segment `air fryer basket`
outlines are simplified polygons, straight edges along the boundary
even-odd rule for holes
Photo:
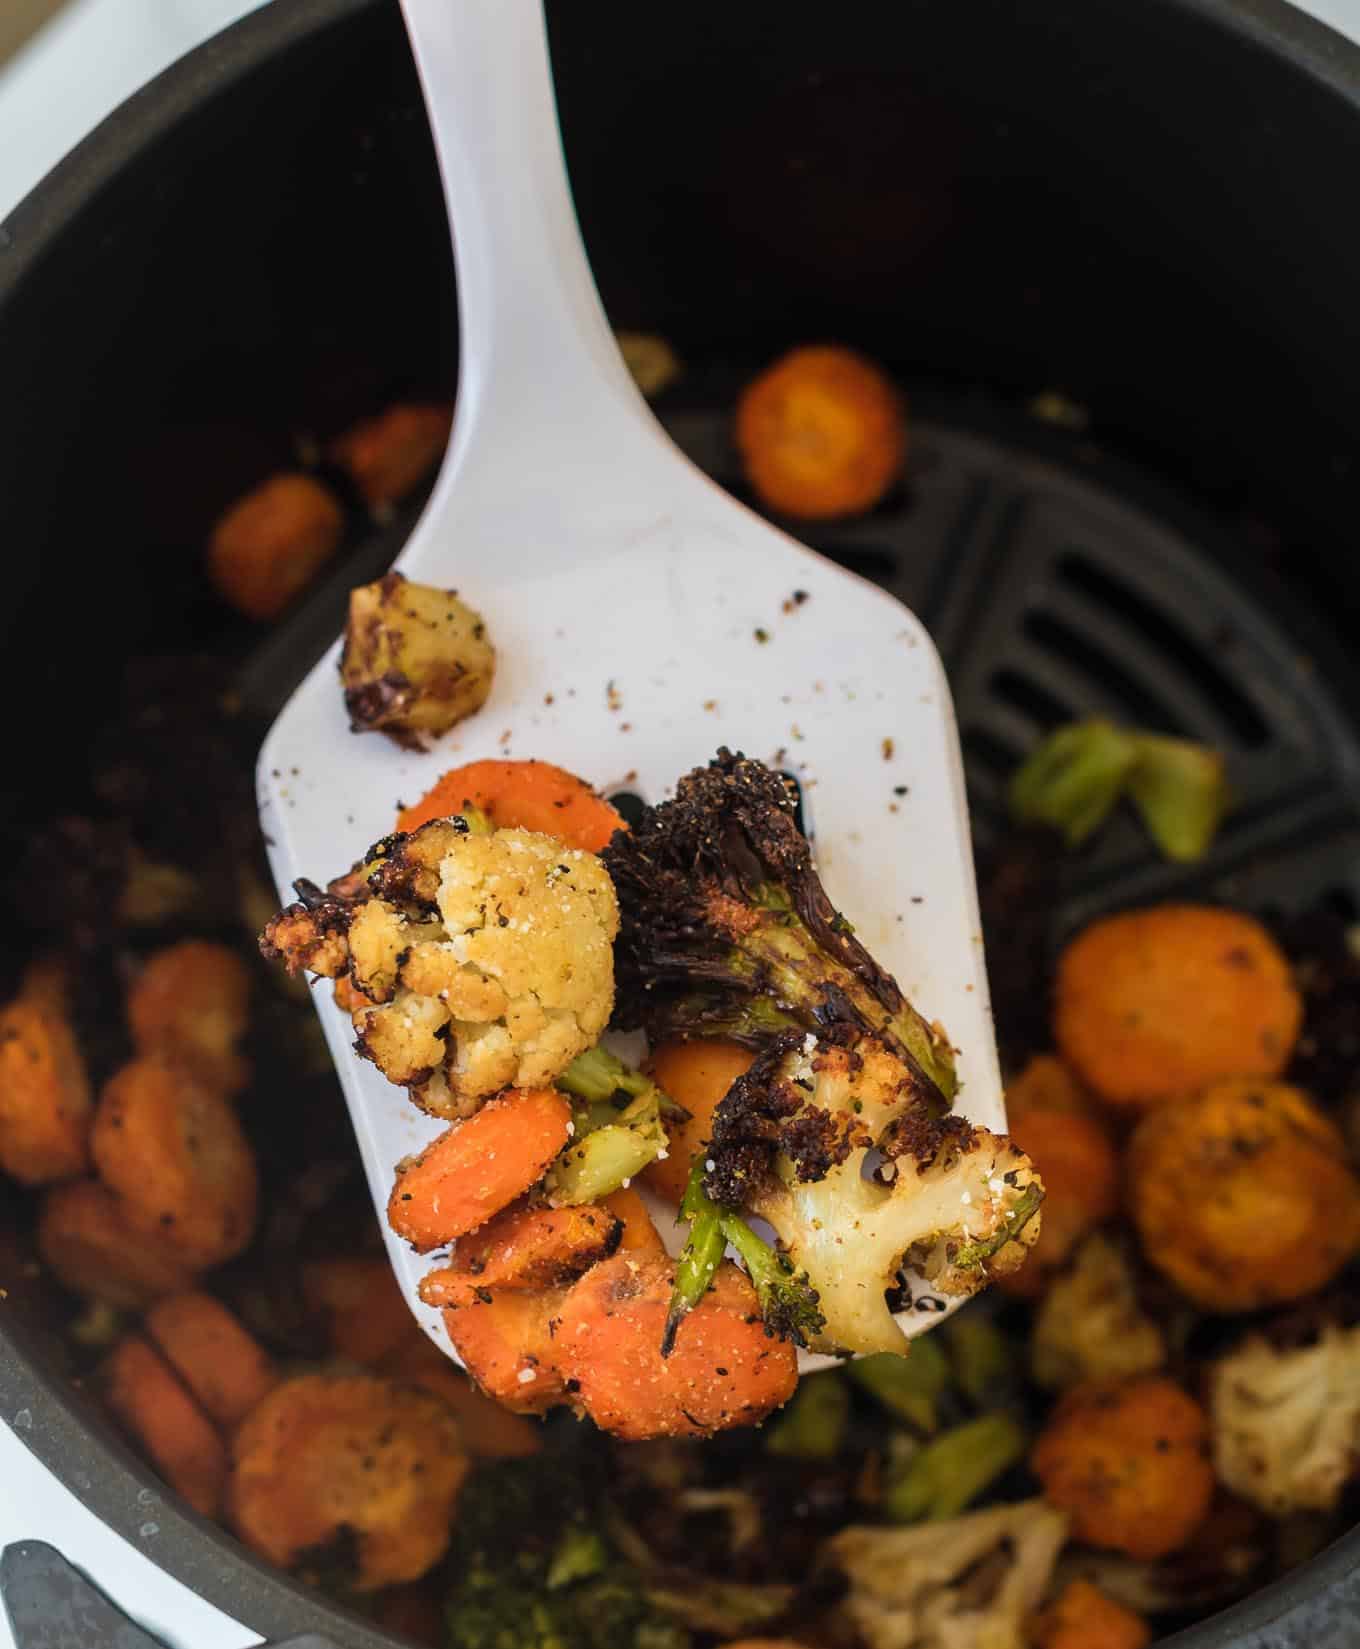
[[[835,32],[761,4],[709,20],[609,2],[585,24],[550,6],[565,134],[583,225],[608,307],[618,324],[667,331],[692,367],[659,409],[678,445],[740,495],[727,422],[742,376],[787,342],[834,333],[887,358],[906,378],[914,438],[907,482],[868,518],[796,535],[903,597],[936,634],[955,688],[979,843],[1003,830],[1005,774],[1046,728],[1091,712],[1206,740],[1228,754],[1237,803],[1207,865],[1187,870],[1156,861],[1132,822],[1119,820],[1068,874],[1062,918],[1072,924],[1126,902],[1188,892],[1284,913],[1326,902],[1348,917],[1360,909],[1360,781],[1355,682],[1331,617],[1358,603],[1347,465],[1360,421],[1354,318],[1360,239],[1355,213],[1318,224],[1313,166],[1360,160],[1360,59],[1273,0],[1150,0],[1130,16],[1060,0],[1018,14],[1001,0],[958,9],[927,0],[843,15]],[[130,653],[209,648],[233,658],[249,711],[267,716],[335,628],[345,588],[391,559],[414,513],[352,542],[327,584],[266,640],[223,619],[201,589],[194,549],[212,512],[266,464],[285,461],[297,430],[343,421],[384,394],[451,389],[455,365],[451,278],[426,134],[394,7],[369,0],[293,0],[250,19],[133,101],[0,230],[0,342],[13,394],[0,399],[0,485],[13,564],[12,608],[59,612],[88,690],[79,691],[37,625],[10,635],[11,672],[43,706],[13,727],[11,819],[61,805],[69,766],[53,736],[96,717],[88,687]],[[44,1291],[29,1283],[0,1320],[0,1413],[100,1514],[205,1595],[267,1635],[313,1628],[357,1649],[396,1642],[271,1571],[180,1506],[44,1363]],[[1176,1642],[1189,1649],[1349,1645],[1360,1605],[1356,1536]],[[1090,416],[1089,433],[1041,423],[1025,406],[1041,390],[1062,390]],[[148,473],[138,432],[188,431],[172,476]],[[61,603],[54,580],[64,564],[80,573],[83,598]]]

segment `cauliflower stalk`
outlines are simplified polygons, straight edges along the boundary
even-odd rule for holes
[[[1067,1532],[1066,1518],[1039,1498],[1017,1504],[990,1508],[951,1520],[901,1528],[850,1526],[825,1543],[825,1555],[850,1584],[841,1608],[869,1649],[1025,1649],[1027,1621],[1043,1596]]]
[[[1281,1350],[1256,1333],[1216,1363],[1211,1375],[1210,1404],[1215,1469],[1228,1487],[1270,1515],[1332,1510],[1360,1461],[1360,1325],[1346,1329],[1328,1323],[1314,1343]]]
[[[595,1045],[613,1006],[613,946],[619,915],[611,880],[596,856],[524,829],[489,830],[482,821],[455,817],[387,838],[372,850],[368,862],[326,893],[302,883],[302,900],[279,914],[267,927],[261,946],[267,956],[332,977],[345,974],[356,993],[356,1047],[426,1110],[449,1118],[470,1114],[483,1099],[509,1086],[548,1085],[581,1053]]]
[[[811,1034],[781,1036],[731,1088],[718,1107],[706,1161],[705,1190],[719,1207],[744,1209],[771,1225],[788,1260],[816,1294],[822,1326],[811,1342],[817,1351],[906,1354],[907,1345],[886,1300],[904,1264],[916,1268],[936,1293],[973,1294],[992,1277],[1016,1269],[1037,1236],[1042,1184],[1030,1162],[1010,1141],[953,1116],[940,1117],[921,1101],[913,1073],[877,1042],[861,1041],[849,1048],[819,1045]]]

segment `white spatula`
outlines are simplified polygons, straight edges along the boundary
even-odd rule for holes
[[[440,161],[455,245],[461,327],[460,382],[452,445],[428,506],[397,564],[410,579],[458,589],[484,615],[499,655],[495,685],[486,707],[424,755],[402,751],[379,735],[349,733],[337,675],[338,645],[313,670],[268,734],[259,763],[260,813],[282,899],[299,876],[325,882],[392,828],[399,801],[414,801],[450,766],[481,757],[542,757],[609,789],[625,785],[652,802],[723,743],[801,775],[830,896],[926,1017],[942,1021],[960,1052],[961,1110],[981,1125],[1005,1128],[987,996],[963,780],[949,691],[934,646],[914,616],[888,595],[803,548],[733,501],[677,452],[637,392],[614,345],[579,238],[561,153],[540,0],[402,0]],[[322,988],[317,999],[381,1219],[398,1162],[442,1130],[352,1050],[352,1025]],[[429,1265],[387,1231],[391,1262],[412,1309],[447,1351],[439,1315],[419,1303],[415,1285]],[[657,1223],[677,1248],[681,1235],[669,1210]],[[931,1325],[933,1314],[903,1313],[907,1332]]]

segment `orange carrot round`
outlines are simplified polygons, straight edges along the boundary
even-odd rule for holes
[[[616,831],[627,827],[613,807],[582,779],[550,763],[534,760],[484,760],[468,764],[445,773],[421,801],[400,811],[397,828],[406,833],[433,819],[451,816],[471,807],[485,813],[498,828],[520,828],[555,837],[569,846],[598,853]]]
[[[711,1137],[713,1113],[731,1085],[754,1062],[754,1052],[737,1044],[717,1039],[665,1042],[653,1051],[647,1068],[660,1088],[691,1114],[685,1123],[668,1123],[669,1154],[650,1163],[641,1177],[657,1194],[678,1205],[683,1197],[693,1156]]]
[[[594,1267],[569,1291],[553,1341],[559,1368],[575,1384],[578,1399],[599,1427],[629,1441],[671,1436],[706,1436],[723,1429],[756,1423],[791,1397],[797,1382],[796,1354],[791,1344],[766,1334],[755,1293],[745,1276],[730,1264],[720,1265],[708,1294],[682,1322],[670,1357],[662,1358],[660,1349],[674,1282],[674,1262],[618,1256]]]
[[[410,1333],[403,1346],[385,1358],[380,1369],[384,1374],[417,1384],[446,1402],[458,1420],[466,1451],[475,1459],[523,1458],[539,1453],[544,1445],[540,1428],[483,1393],[426,1334],[407,1313]]]
[[[157,1052],[181,1061],[224,1094],[234,1094],[248,1081],[249,1069],[235,1047],[248,1028],[249,974],[241,958],[229,948],[211,941],[191,939],[168,946],[150,956],[128,992],[127,1016],[134,1043],[140,1052]]]
[[[521,1413],[541,1413],[566,1399],[565,1381],[556,1360],[557,1323],[568,1295],[567,1289],[546,1289],[520,1292],[510,1291],[494,1294],[488,1302],[443,1311],[443,1318],[451,1343],[475,1383],[486,1395]]]
[[[227,1452],[220,1435],[162,1357],[142,1338],[128,1335],[115,1348],[105,1365],[106,1399],[113,1413],[139,1442],[167,1482],[202,1515],[212,1518],[219,1513],[227,1474]]]
[[[422,1252],[432,1250],[475,1230],[537,1182],[570,1136],[571,1112],[567,1099],[557,1089],[513,1089],[486,1104],[470,1118],[454,1124],[399,1172],[387,1207],[391,1229]]]
[[[587,1204],[561,1208],[510,1207],[469,1236],[458,1240],[452,1263],[428,1274],[420,1281],[420,1294],[425,1303],[445,1308],[477,1304],[492,1290],[520,1290],[559,1286],[572,1281],[591,1265],[615,1252],[622,1234],[622,1223],[605,1209]]]
[[[338,1356],[366,1366],[374,1366],[405,1341],[416,1326],[408,1305],[386,1257],[342,1256],[305,1262],[300,1271],[303,1300],[326,1324],[330,1349]]]
[[[1033,1160],[1045,1187],[1042,1227],[1023,1267],[996,1280],[1003,1290],[1021,1298],[1036,1298],[1055,1269],[1062,1265],[1087,1233],[1119,1210],[1119,1162],[1102,1121],[1088,1115],[1035,1110],[1023,1113],[1011,1123],[1011,1138]]]
[[[624,1254],[630,1254],[635,1258],[665,1258],[667,1250],[645,1204],[637,1191],[630,1188],[621,1188],[600,1200],[599,1206],[608,1210],[623,1224],[617,1252]]]
[[[147,1335],[208,1416],[222,1426],[234,1429],[278,1381],[272,1360],[241,1322],[215,1298],[198,1290],[165,1297],[149,1310],[143,1323]]]
[[[140,1308],[160,1297],[190,1288],[195,1270],[183,1255],[159,1234],[147,1232],[131,1222],[120,1200],[99,1180],[85,1179],[53,1187],[44,1197],[37,1228],[37,1247],[46,1267],[66,1289],[121,1307]]]
[[[89,1158],[89,1136],[93,1107],[85,1065],[67,1019],[55,1001],[37,994],[24,994],[0,1010],[0,1169],[25,1184],[38,1185],[75,1177],[87,1169]]]

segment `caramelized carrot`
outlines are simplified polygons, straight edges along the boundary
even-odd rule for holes
[[[346,470],[369,506],[395,503],[415,488],[443,457],[452,427],[452,407],[446,404],[407,404],[395,404],[376,416],[352,426],[331,444],[329,456]]]
[[[278,616],[303,591],[338,548],[344,533],[344,516],[338,503],[326,488],[307,474],[285,473],[271,477],[236,502],[214,525],[207,553],[208,575],[224,599],[247,617],[265,622]]]
[[[86,1068],[67,1018],[53,995],[45,987],[20,996],[0,1010],[0,1169],[26,1185],[39,1185],[72,1178],[87,1170],[93,1105]]]
[[[420,1251],[429,1251],[475,1230],[537,1182],[569,1137],[571,1114],[568,1100],[555,1089],[513,1089],[488,1103],[468,1119],[452,1125],[398,1174],[388,1205],[388,1218],[393,1230]]]
[[[326,1321],[329,1347],[338,1356],[368,1367],[376,1366],[418,1329],[387,1259],[356,1256],[304,1262],[301,1268],[302,1294],[307,1306]]]
[[[564,1379],[556,1363],[555,1326],[569,1292],[565,1288],[496,1294],[487,1302],[444,1311],[443,1316],[449,1338],[471,1377],[486,1395],[521,1413],[541,1413],[566,1398]]]
[[[142,1053],[162,1053],[186,1064],[209,1084],[228,1096],[239,1091],[248,1080],[249,1068],[235,1047],[248,1026],[249,974],[240,956],[223,945],[203,940],[187,940],[161,949],[150,956],[128,993],[127,1017],[134,1044]]]
[[[105,1086],[96,1113],[92,1137],[92,1152],[101,1177],[121,1198],[131,1221],[150,1231],[157,1231],[193,1265],[210,1266],[235,1256],[247,1245],[254,1228],[257,1199],[257,1172],[253,1152],[228,1101],[181,1066],[145,1055],[123,1067]]]
[[[626,827],[619,813],[586,782],[553,764],[535,760],[482,760],[446,772],[420,802],[401,811],[397,827],[406,833],[433,819],[450,816],[470,807],[485,813],[498,828],[519,828],[553,836],[568,846],[598,853],[615,832]]]
[[[597,1426],[629,1441],[671,1436],[707,1436],[722,1429],[756,1423],[791,1396],[798,1381],[794,1347],[765,1333],[754,1289],[735,1265],[720,1264],[709,1292],[682,1322],[671,1354],[663,1359],[660,1349],[674,1283],[674,1264],[668,1260],[639,1260],[621,1255],[592,1268],[568,1293],[553,1341],[558,1365]]]
[[[1036,1298],[1054,1271],[1062,1266],[1085,1234],[1119,1211],[1119,1162],[1103,1122],[1091,1115],[1033,1110],[1023,1113],[1011,1123],[1011,1137],[1031,1157],[1043,1180],[1045,1194],[1042,1229],[1022,1268],[997,1278],[998,1287],[1021,1298]]]
[[[460,1307],[482,1302],[491,1291],[532,1289],[557,1286],[572,1281],[589,1266],[615,1252],[622,1234],[622,1222],[606,1210],[588,1204],[561,1208],[510,1207],[474,1233],[458,1240],[451,1264],[426,1274],[418,1288],[424,1303],[441,1307]]]
[[[475,1459],[523,1458],[539,1453],[543,1446],[540,1428],[527,1418],[514,1413],[478,1390],[466,1373],[441,1351],[408,1314],[410,1333],[403,1345],[384,1359],[380,1372],[415,1383],[437,1396],[450,1407],[460,1423],[465,1449]]]
[[[598,1206],[606,1209],[623,1223],[618,1252],[638,1258],[664,1258],[667,1250],[639,1193],[631,1188],[622,1188],[601,1199]]]
[[[711,1137],[713,1112],[733,1082],[749,1068],[756,1055],[750,1050],[723,1039],[665,1042],[653,1051],[647,1068],[659,1086],[690,1114],[684,1123],[668,1123],[669,1149],[667,1157],[654,1160],[643,1172],[642,1180],[661,1196],[678,1206],[683,1197],[693,1156]]]
[[[144,1339],[128,1335],[115,1348],[105,1365],[106,1399],[111,1410],[145,1450],[163,1477],[184,1499],[205,1517],[215,1517],[220,1511],[228,1464],[226,1449],[214,1426],[180,1383],[170,1366]]]
[[[1087,1580],[1075,1579],[1031,1622],[1030,1632],[1033,1649],[1144,1649],[1152,1640],[1151,1628],[1143,1618],[1108,1596]]]
[[[146,1334],[208,1416],[227,1429],[236,1427],[278,1380],[271,1359],[242,1323],[212,1296],[196,1290],[166,1297],[150,1308],[143,1322]]]
[[[118,1197],[97,1179],[84,1179],[51,1188],[44,1197],[37,1228],[37,1247],[46,1267],[66,1289],[121,1307],[142,1308],[161,1296],[184,1291],[192,1285],[194,1270],[184,1256],[160,1235],[133,1225]]]

